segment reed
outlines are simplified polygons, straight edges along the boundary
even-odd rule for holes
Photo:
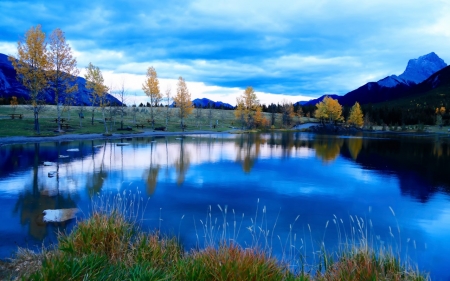
[[[429,276],[419,271],[417,267],[400,259],[400,252],[381,243],[374,236],[371,221],[357,216],[349,216],[349,227],[345,224],[343,219],[333,216],[332,221],[326,221],[321,243],[315,245],[311,228],[308,224],[309,238],[297,236],[295,224],[301,219],[298,215],[290,225],[286,238],[275,234],[278,222],[278,218],[271,226],[268,222],[266,206],[260,207],[258,201],[255,214],[251,217],[249,226],[245,228],[244,214],[237,216],[235,210],[229,211],[227,206],[217,206],[218,213],[209,205],[205,219],[200,220],[200,233],[195,233],[198,242],[194,249],[184,249],[176,236],[168,236],[161,234],[159,229],[149,233],[142,231],[140,222],[144,219],[140,213],[146,208],[143,201],[128,191],[119,195],[98,197],[93,205],[92,213],[84,220],[78,222],[70,234],[60,233],[56,247],[37,253],[21,248],[11,264],[20,270],[12,275],[27,280],[221,280],[318,280],[429,280]],[[328,250],[324,242],[328,229],[334,223],[339,241],[338,249]],[[251,241],[242,246],[238,242],[245,229]],[[282,254],[274,251],[277,240]],[[401,229],[397,223],[398,235]],[[203,237],[203,246],[199,243]],[[305,242],[311,239],[311,245]],[[22,265],[29,263],[28,268]],[[232,218],[227,218],[231,212]]]

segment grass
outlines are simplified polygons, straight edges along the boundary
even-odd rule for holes
[[[33,113],[28,106],[19,105],[14,112],[12,106],[4,105],[0,107],[0,128],[8,128],[0,131],[0,137],[11,136],[38,136],[34,130],[34,120]],[[196,119],[197,111],[195,108],[192,114],[184,121],[187,126],[187,131],[198,130],[202,130],[214,132],[220,132],[239,127],[238,122],[235,118],[233,110],[212,109],[212,115],[211,122],[215,127],[210,127],[210,121],[208,117],[209,109],[200,109],[201,116]],[[124,119],[124,127],[130,126],[133,131],[119,131],[121,118],[119,114],[113,115],[112,122],[107,122],[109,133],[138,133],[144,131],[153,131],[149,122],[150,117],[149,108],[143,107],[133,108],[128,106]],[[91,108],[87,106],[84,112],[84,119],[81,119],[81,128],[76,106],[71,108],[70,110],[63,112],[62,117],[66,119],[68,124],[70,125],[69,129],[64,129],[68,133],[81,134],[104,133],[105,130],[101,112],[97,108],[94,114],[94,125],[91,124]],[[39,136],[55,136],[60,134],[56,131],[57,125],[54,120],[57,116],[56,110],[56,106],[49,105],[40,113],[39,118],[41,133]],[[180,122],[177,116],[178,108],[169,108],[170,116],[167,131],[172,132],[180,131]],[[159,127],[163,127],[167,124],[165,118],[166,107],[155,108],[155,128]],[[23,119],[11,119],[8,114],[15,113],[25,114]],[[281,127],[281,115],[277,113],[276,129]],[[135,124],[142,124],[145,128],[137,128]],[[270,120],[269,113],[264,113],[266,118]],[[110,117],[107,109],[106,117]],[[303,118],[303,122],[307,122],[307,118]],[[134,117],[133,109],[137,110]]]
[[[204,246],[186,251],[175,236],[165,236],[157,230],[150,232],[143,232],[139,225],[138,210],[145,208],[142,202],[131,195],[124,194],[115,197],[111,200],[100,197],[99,203],[94,204],[93,212],[87,219],[80,221],[69,234],[59,233],[57,245],[52,248],[44,249],[39,253],[24,249],[20,249],[10,262],[3,265],[2,277],[13,278],[24,280],[198,280],[218,280],[222,281],[235,280],[285,280],[289,281],[314,280],[318,281],[343,280],[429,280],[428,276],[407,263],[401,262],[400,256],[382,247],[371,247],[368,242],[367,235],[368,230],[362,219],[357,217],[353,220],[359,229],[353,228],[347,235],[337,221],[338,234],[343,242],[336,253],[327,253],[323,244],[320,251],[315,251],[312,247],[312,253],[317,253],[317,258],[313,264],[308,264],[305,258],[308,254],[305,247],[300,247],[295,251],[295,235],[289,234],[285,242],[278,236],[280,243],[287,243],[282,258],[276,258],[272,252],[273,228],[269,228],[265,222],[266,208],[257,209],[249,230],[254,242],[249,247],[243,247],[235,242],[243,223],[238,223],[233,209],[234,220],[227,221],[227,209],[219,206],[223,219],[222,223],[211,217],[211,207],[202,226],[205,240]]]

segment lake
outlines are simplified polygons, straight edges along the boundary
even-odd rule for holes
[[[333,252],[346,241],[366,236],[368,245],[390,247],[404,260],[408,258],[421,269],[430,272],[433,280],[449,280],[450,224],[450,136],[386,134],[369,134],[353,136],[333,136],[286,132],[282,133],[196,135],[123,139],[21,144],[0,146],[0,203],[3,213],[0,220],[0,258],[8,258],[19,246],[36,249],[55,242],[57,231],[69,231],[75,225],[75,218],[59,222],[48,221],[49,210],[44,218],[44,210],[78,208],[77,219],[89,215],[93,205],[105,205],[112,200],[130,203],[136,219],[144,230],[160,230],[164,233],[176,235],[187,248],[206,245],[222,238],[237,240],[242,246],[258,244],[269,249],[279,258],[294,258],[302,256],[311,263],[320,258],[320,249],[323,244],[328,252]]]

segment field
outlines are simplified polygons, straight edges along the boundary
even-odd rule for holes
[[[0,137],[13,136],[36,136],[34,129],[34,121],[33,112],[29,106],[21,105],[14,110],[11,106],[5,105],[0,107]],[[235,118],[233,110],[212,109],[212,118],[209,118],[209,109],[194,109],[192,113],[185,121],[186,126],[186,131],[198,130],[216,132],[220,132],[239,127]],[[150,108],[146,107],[127,107],[124,109],[123,128],[130,127],[131,131],[126,131],[119,130],[121,119],[119,108],[105,108],[105,117],[113,120],[107,122],[108,130],[109,133],[138,133],[144,131],[153,131],[150,121]],[[62,128],[67,133],[80,134],[105,133],[105,127],[102,114],[100,108],[95,108],[94,113],[94,123],[91,125],[92,107],[86,107],[83,113],[84,118],[80,119],[78,115],[79,107],[72,107],[61,114],[69,128]],[[39,116],[39,121],[41,133],[40,136],[51,136],[60,135],[57,131],[57,124],[55,120],[57,116],[56,106],[52,105],[48,105],[41,112]],[[177,108],[169,108],[169,120],[167,128],[169,132],[181,131]],[[166,126],[166,116],[167,108],[163,107],[154,108],[155,120],[154,128]],[[23,114],[23,119],[11,119],[10,114]],[[280,122],[281,118],[280,114],[277,114],[277,118],[276,127],[281,126]],[[265,114],[266,118],[270,118],[269,114]],[[302,121],[306,121],[305,117]]]

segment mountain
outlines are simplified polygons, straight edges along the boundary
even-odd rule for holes
[[[16,72],[10,61],[8,60],[8,56],[0,53],[0,98],[9,99],[13,96],[15,96],[20,100],[29,100],[29,92],[16,78]],[[86,87],[86,80],[81,77],[77,77],[75,82],[78,86],[78,92],[74,94],[75,98],[74,105],[91,105],[89,98],[90,91]],[[44,94],[45,99],[48,104],[53,104],[55,103],[53,90],[47,89]],[[121,104],[120,101],[111,95],[107,94],[107,100],[113,104]]]
[[[206,98],[201,98],[203,99],[195,99],[192,101],[195,107],[197,107],[208,108],[210,103],[211,103],[213,108],[220,109],[223,107],[225,109],[234,109],[234,106],[231,105],[227,103],[224,103],[220,101],[215,102],[211,100]]]
[[[329,95],[340,102],[343,105],[351,106],[357,101],[362,104],[383,102],[405,97],[411,94],[417,94],[419,89],[421,88],[417,86],[423,82],[433,74],[439,71],[448,65],[432,51],[431,53],[409,61],[404,72],[398,76],[394,75],[388,76],[376,82],[370,82],[342,96],[334,95]],[[316,104],[325,98],[325,95],[320,98],[308,101],[305,105],[307,106]]]

